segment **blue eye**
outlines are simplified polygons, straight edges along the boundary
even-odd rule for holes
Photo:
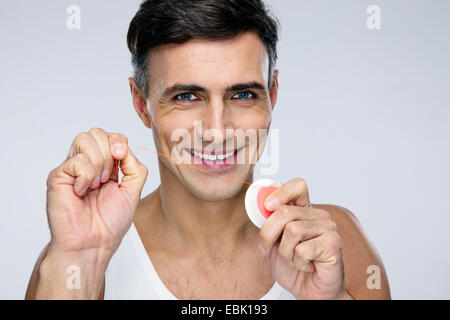
[[[252,93],[248,92],[241,92],[237,94],[232,98],[235,98],[243,100],[247,100],[252,98],[255,96]]]
[[[197,98],[191,93],[185,93],[178,95],[174,98],[176,99],[184,102],[188,102],[194,100],[194,98]]]

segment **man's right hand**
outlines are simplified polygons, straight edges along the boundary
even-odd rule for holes
[[[128,146],[128,139],[123,135],[115,133],[108,133],[101,129],[95,128],[87,132],[79,134],[73,142],[66,160],[49,174],[47,181],[47,212],[51,235],[51,239],[39,269],[39,277],[43,283],[37,283],[36,298],[95,298],[100,290],[107,265],[131,225],[148,172],[147,168],[138,161]],[[71,292],[67,290],[68,266],[78,266],[81,273],[81,290]],[[115,160],[119,160],[123,176],[120,186],[114,164]]]
[[[112,255],[118,247],[123,237],[131,225],[134,213],[139,202],[142,189],[148,173],[147,168],[138,161],[128,146],[128,138],[122,134],[108,133],[101,129],[95,128],[87,132],[79,134],[73,142],[65,162],[49,174],[47,182],[47,211],[51,234],[51,239],[49,250],[56,250],[60,252],[89,251],[98,251]],[[114,160],[120,160],[120,167],[124,175],[120,186],[114,164]]]

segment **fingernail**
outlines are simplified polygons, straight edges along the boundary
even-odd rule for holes
[[[100,178],[98,175],[93,181],[90,187],[92,189],[97,188],[100,183]]]
[[[279,204],[279,202],[277,198],[273,197],[269,197],[266,203],[266,208],[270,210],[274,210],[278,208]]]
[[[263,255],[265,255],[265,250],[261,243],[258,243],[258,248],[259,252]]]
[[[101,178],[101,182],[104,183],[108,181],[110,174],[109,170],[105,169],[102,173]]]
[[[122,143],[117,143],[114,147],[115,153],[117,154],[121,154],[125,152],[125,145]]]
[[[75,186],[75,191],[78,196],[82,197],[87,188],[86,187],[82,188],[78,186],[76,188]]]

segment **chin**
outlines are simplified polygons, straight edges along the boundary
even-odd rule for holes
[[[207,201],[219,201],[229,199],[237,195],[241,191],[244,186],[244,184],[238,182],[218,180],[217,182],[211,183],[207,185],[200,185],[197,183],[187,184],[188,189],[198,198]]]
[[[235,197],[242,189],[246,187],[244,183],[220,177],[210,175],[206,173],[195,170],[189,167],[182,167],[182,170],[178,171],[178,177],[186,189],[187,189],[198,198],[207,201],[219,201],[229,199]],[[245,181],[248,179],[249,175],[253,168],[248,165],[238,165],[225,172],[221,172],[223,176],[230,177],[240,180]]]

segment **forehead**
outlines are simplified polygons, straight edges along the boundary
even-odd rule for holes
[[[268,53],[265,45],[256,32],[247,32],[230,39],[217,41],[194,39],[182,44],[165,44],[152,49],[150,55],[149,64],[150,86],[167,87],[180,83],[194,83],[211,88],[228,86],[232,83],[258,81],[266,84],[268,79]]]

